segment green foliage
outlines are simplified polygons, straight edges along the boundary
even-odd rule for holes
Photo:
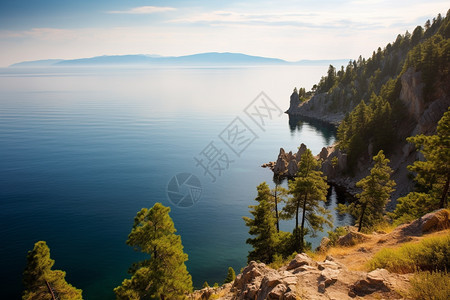
[[[442,78],[446,78],[450,73],[450,29],[450,19],[448,15],[446,18],[440,21],[434,20],[433,22],[434,30],[431,28],[424,34],[429,38],[422,43],[417,44],[409,53],[403,69],[404,71],[412,66],[416,70],[422,72],[422,79],[425,84],[423,91],[426,100],[431,100],[434,90],[434,83]],[[431,32],[436,32],[435,34],[431,34]]]
[[[412,192],[407,195],[403,197],[397,199],[397,204],[393,213],[389,214],[395,220],[395,224],[398,225],[412,221],[438,208],[439,203],[437,198],[433,197],[429,194],[416,192]]]
[[[308,234],[307,228],[304,226],[307,225],[313,234],[318,230],[322,231],[325,224],[332,226],[330,213],[324,207],[320,206],[320,202],[325,202],[327,193],[328,186],[326,182],[326,178],[322,176],[322,172],[319,170],[320,164],[314,157],[308,148],[305,153],[301,156],[297,175],[295,179],[289,183],[289,192],[293,197],[288,201],[283,209],[284,216],[288,218],[295,218],[295,226],[293,234],[295,241],[295,250],[301,252],[305,250],[306,246],[304,240],[304,236]],[[301,224],[299,228],[299,217]],[[300,211],[302,214],[300,219]]]
[[[137,213],[132,230],[128,237],[127,244],[133,247],[137,251],[148,253],[151,258],[133,265],[130,271],[132,275],[131,279],[125,279],[120,286],[114,289],[117,299],[151,299],[155,298],[166,299],[185,299],[185,293],[192,291],[192,280],[185,265],[188,257],[184,252],[180,236],[175,234],[176,230],[172,220],[169,215],[170,209],[157,202],[151,209],[144,208]]]
[[[29,251],[27,257],[27,264],[23,274],[23,282],[25,289],[22,298],[24,300],[29,300],[52,299],[52,296],[47,285],[48,284],[52,290],[55,296],[62,300],[78,300],[82,299],[82,290],[76,288],[65,281],[66,272],[58,270],[52,270],[55,261],[50,258],[50,250],[45,241],[40,241],[35,244],[33,250]]]
[[[424,156],[425,161],[415,161],[413,165],[408,167],[409,170],[417,174],[415,180],[425,191],[440,198],[439,208],[443,208],[447,206],[447,201],[450,179],[450,154],[450,107],[438,123],[437,130],[437,134],[430,136],[420,135],[406,139],[410,142],[414,143]]]
[[[219,286],[220,285],[216,282],[215,284],[214,282],[213,288],[218,288]]]
[[[345,235],[349,232],[348,231],[345,227],[337,227],[332,231],[328,231],[328,237],[330,240],[329,246],[335,246],[337,241],[339,238],[340,237]]]
[[[374,255],[374,256],[369,262],[369,269],[384,268],[392,272],[401,273],[410,273],[417,270],[426,271],[444,271],[450,269],[450,235],[439,237],[431,237],[423,239],[420,243],[409,243],[403,244],[400,248],[392,249],[387,248],[383,249]]]
[[[383,221],[384,210],[390,195],[394,190],[395,182],[389,178],[393,170],[388,166],[389,160],[385,157],[381,149],[378,154],[373,157],[374,163],[369,175],[359,181],[356,185],[357,187],[362,188],[362,192],[356,195],[358,201],[352,203],[347,207],[347,211],[353,215],[358,221],[358,231],[361,231],[362,228],[366,229],[373,228],[373,226]]]
[[[339,126],[338,131],[339,148],[346,151],[348,155],[348,164],[351,168],[355,166],[358,158],[364,153],[367,153],[368,145],[371,144],[375,153],[382,149],[386,149],[390,150],[394,136],[392,129],[393,127],[393,111],[389,102],[385,98],[391,97],[396,98],[391,95],[395,92],[397,81],[393,81],[383,88],[383,93],[384,97],[372,94],[369,105],[362,101],[355,108],[350,114],[346,116]]]
[[[202,288],[205,288],[210,287],[207,281],[205,281],[202,286]]]
[[[249,228],[249,234],[256,237],[247,239],[246,243],[247,243],[253,246],[253,250],[248,253],[248,262],[253,260],[268,263],[272,262],[274,254],[276,253],[279,240],[276,227],[276,221],[272,209],[273,207],[271,203],[272,194],[268,185],[264,182],[257,187],[258,196],[254,199],[258,202],[258,205],[253,205],[249,206],[251,215],[252,214],[254,219],[247,217],[243,217],[245,223]]]
[[[413,299],[418,300],[446,300],[450,299],[450,277],[447,271],[439,271],[437,272],[419,272],[414,275],[411,279],[411,287],[409,290],[408,296]]]
[[[275,255],[272,263],[268,265],[270,266],[269,267],[276,270],[283,266],[284,266],[292,260],[294,259],[297,254],[297,252],[294,252],[289,255],[290,256],[283,257],[282,255],[278,254]]]
[[[414,143],[422,154],[425,160],[421,161],[415,161],[408,169],[416,174],[414,180],[418,183],[417,191],[410,193],[404,197],[399,198],[395,209],[391,216],[395,221],[396,225],[413,220],[439,208],[443,208],[448,206],[448,196],[450,173],[450,167],[448,163],[450,160],[450,110],[446,112],[438,123],[436,135],[429,136],[421,135],[408,138],[409,142]]]
[[[348,171],[352,174],[359,158],[367,158],[368,146],[371,145],[374,154],[382,149],[389,155],[394,140],[404,140],[403,131],[397,130],[408,121],[407,116],[404,112],[404,105],[399,99],[401,88],[401,75],[411,67],[422,73],[424,85],[423,93],[426,99],[430,100],[434,98],[436,90],[435,83],[448,83],[450,72],[450,20],[450,13],[443,19],[440,15],[424,29],[420,26],[416,27],[412,35],[408,31],[403,35],[398,35],[394,43],[389,43],[384,49],[378,48],[367,61],[360,56],[357,60],[350,61],[344,70],[343,66],[336,74],[334,68],[330,66],[327,73],[313,89],[318,93],[325,93],[325,99],[322,103],[321,111],[336,112],[350,112],[340,125],[338,131],[339,148],[348,154]]]
[[[230,268],[229,266],[227,276],[224,281],[224,284],[232,282],[236,279],[236,275],[234,270],[231,266]]]

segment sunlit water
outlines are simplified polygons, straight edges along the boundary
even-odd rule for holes
[[[261,128],[243,111],[262,91],[283,111],[287,109],[293,86],[310,88],[327,71],[327,66],[314,67],[281,67],[153,69],[74,69],[32,70],[0,69],[0,229],[2,242],[0,253],[2,299],[18,298],[22,289],[21,278],[27,252],[39,240],[47,240],[56,268],[67,271],[67,281],[82,289],[85,299],[115,299],[112,289],[128,276],[127,270],[131,263],[144,258],[125,243],[137,211],[158,202],[173,208],[171,214],[189,257],[187,265],[197,288],[206,280],[211,284],[224,281],[229,265],[238,271],[246,264],[248,229],[241,218],[248,215],[248,205],[254,204],[257,185],[263,181],[273,184],[270,170],[261,168],[260,164],[275,160],[281,147],[294,152],[303,141],[315,154],[335,140],[334,132],[328,128],[304,122],[290,128],[286,114],[273,114]],[[182,172],[194,174],[201,181],[201,198],[192,207],[180,208],[170,202],[166,192],[168,183],[173,176]],[[222,141],[224,131],[237,116],[254,133],[254,139],[238,156]],[[194,161],[211,142],[232,161],[216,178],[216,182]],[[332,211],[336,204],[336,192],[332,188],[327,205]],[[350,221],[343,216],[334,219],[336,224],[346,224]],[[284,222],[281,229],[292,231],[292,223]],[[309,240],[317,247],[320,236]]]

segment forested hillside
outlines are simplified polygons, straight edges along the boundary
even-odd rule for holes
[[[439,15],[431,21],[427,21],[424,26],[417,26],[412,33],[399,34],[394,42],[386,45],[385,49],[378,48],[368,60],[360,57],[337,71],[331,64],[327,73],[312,90],[314,96],[306,101],[304,96],[299,96],[299,101],[294,101],[297,96],[295,92],[291,98],[291,106],[287,112],[292,115],[302,115],[327,120],[333,115],[338,124],[338,147],[347,154],[348,171],[352,174],[358,160],[364,157],[367,162],[371,155],[383,149],[390,156],[398,145],[406,143],[405,138],[413,134],[424,133],[432,133],[439,119],[446,109],[436,112],[439,116],[434,117],[434,128],[416,128],[424,111],[437,99],[448,101],[450,76],[450,9],[445,18]]]

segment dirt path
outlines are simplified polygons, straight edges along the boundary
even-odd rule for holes
[[[327,254],[332,256],[339,262],[347,266],[348,270],[368,271],[367,263],[376,253],[384,248],[395,248],[400,246],[406,242],[418,242],[426,237],[435,236],[444,236],[450,234],[450,229],[440,231],[421,235],[412,233],[404,230],[404,226],[396,229],[390,233],[366,235],[368,241],[349,247],[331,248]]]

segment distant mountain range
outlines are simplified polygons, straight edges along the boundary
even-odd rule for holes
[[[254,56],[238,53],[226,53],[211,52],[182,56],[172,56],[168,57],[155,55],[116,55],[110,56],[106,55],[88,58],[84,58],[67,60],[53,59],[45,60],[27,61],[14,64],[9,67],[29,67],[72,66],[124,66],[128,65],[137,66],[194,66],[205,66],[209,65],[216,66],[232,65],[230,66],[273,65],[322,65],[327,64],[340,65],[344,65],[348,63],[349,59],[331,60],[303,60],[295,62],[290,62],[280,59]]]

